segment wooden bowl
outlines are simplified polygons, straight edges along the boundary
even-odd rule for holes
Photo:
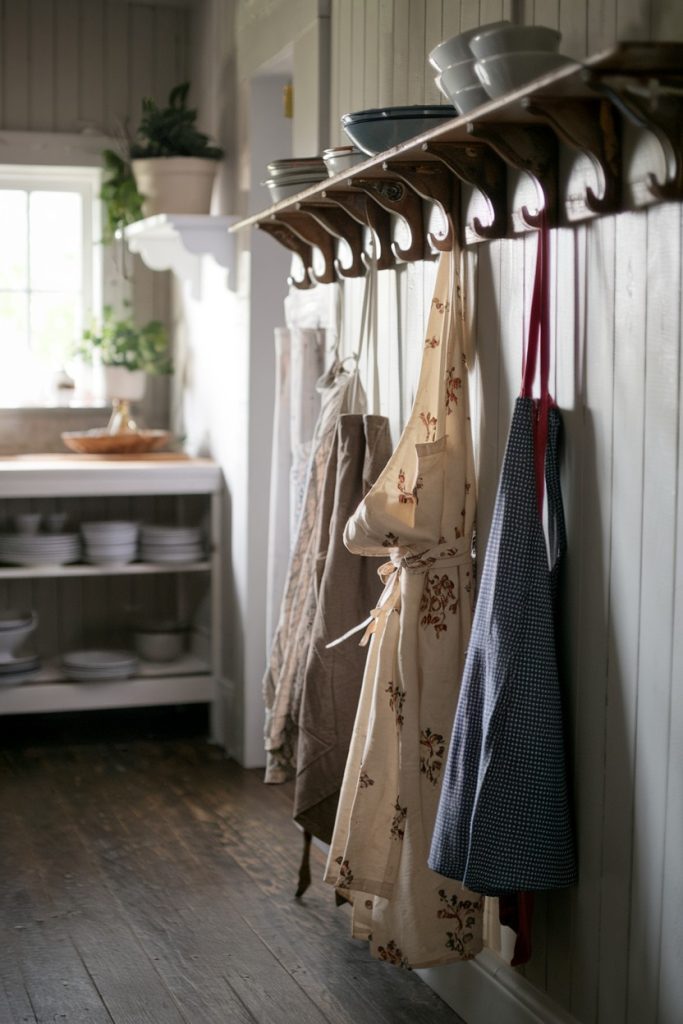
[[[171,438],[171,432],[164,430],[141,430],[115,434],[111,434],[102,429],[95,429],[83,432],[62,432],[61,437],[66,447],[77,453],[102,455],[113,454],[138,454],[157,450],[165,446]]]

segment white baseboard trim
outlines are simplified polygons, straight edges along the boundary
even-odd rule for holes
[[[485,949],[476,959],[467,962],[417,970],[416,974],[469,1024],[581,1024],[577,1020],[537,989],[493,952]]]

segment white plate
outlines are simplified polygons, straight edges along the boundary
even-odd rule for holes
[[[175,544],[161,545],[157,544],[143,543],[140,550],[154,554],[194,554],[203,550],[202,545],[198,544]]]
[[[62,657],[62,663],[69,668],[74,668],[80,671],[101,670],[108,668],[122,668],[137,665],[137,658],[135,654],[126,650],[97,649],[72,651],[64,653]]]
[[[146,525],[141,528],[140,535],[143,542],[157,543],[161,544],[172,543],[192,543],[199,542],[201,538],[201,528],[197,527],[190,527],[178,526],[180,527],[166,526]]]
[[[32,671],[39,667],[40,663],[40,659],[38,655],[31,653],[0,658],[0,675],[10,674],[18,672]]]
[[[190,553],[181,553],[170,551],[164,553],[154,552],[149,552],[145,549],[141,550],[140,556],[143,561],[158,563],[187,563],[200,560],[203,560],[203,552],[198,548]]]
[[[138,667],[134,666],[130,669],[112,669],[100,672],[83,672],[73,669],[64,669],[68,679],[75,682],[100,682],[127,679],[135,675]]]

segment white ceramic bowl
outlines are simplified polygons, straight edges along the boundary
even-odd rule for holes
[[[265,182],[270,194],[273,203],[277,203],[310,187],[325,179],[317,178],[282,182],[270,180]]]
[[[469,44],[470,39],[486,30],[492,29],[511,24],[507,21],[500,21],[479,26],[449,38],[436,46],[428,55],[428,60],[438,72],[442,72],[446,67],[468,59],[472,56]]]
[[[13,610],[3,613],[4,621],[13,623],[11,627],[0,629],[0,660],[9,660],[20,645],[35,629],[37,624],[37,615],[33,612],[18,612]],[[14,624],[19,622],[23,618],[23,624]]]
[[[488,94],[481,84],[477,84],[466,88],[453,94],[451,100],[459,113],[464,114],[469,112],[488,102],[490,98]]]
[[[521,25],[502,25],[495,27],[489,27],[481,30],[469,40],[470,50],[477,60],[482,60],[495,55],[506,53],[539,51],[557,53],[562,33],[547,26]]]
[[[323,152],[322,157],[327,168],[328,173],[331,177],[349,170],[355,165],[367,159],[366,155],[354,146],[341,146],[328,149]]]
[[[96,543],[131,543],[137,540],[139,529],[139,523],[128,521],[96,521],[82,523],[80,527],[82,533],[88,544]]]
[[[475,70],[475,59],[471,58],[449,66],[442,71],[440,77],[440,87],[442,92],[450,99],[454,93],[474,85],[479,85]]]
[[[39,530],[42,520],[42,515],[39,513],[22,513],[14,516],[13,519],[16,531],[22,534],[36,534]]]
[[[501,54],[487,58],[476,63],[475,68],[478,78],[490,98],[497,98],[523,87],[532,80],[573,62],[568,58],[558,54],[540,51]]]
[[[134,644],[137,654],[144,660],[155,662],[169,662],[175,660],[183,653],[185,646],[185,633],[183,629],[178,628],[171,631],[137,630],[134,634]]]
[[[66,512],[46,513],[45,520],[45,526],[48,533],[54,534],[63,532],[67,522],[68,516]]]

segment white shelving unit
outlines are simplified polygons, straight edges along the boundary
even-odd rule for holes
[[[182,280],[188,281],[194,298],[198,298],[200,290],[201,258],[209,254],[217,264],[228,271],[228,285],[234,290],[234,237],[229,234],[229,228],[239,219],[235,216],[221,215],[160,214],[129,224],[123,232],[130,251],[139,254],[145,264],[152,270],[171,270]]]
[[[119,518],[122,501],[145,522],[161,501],[166,518],[170,508],[178,518],[189,501],[207,509],[209,555],[198,562],[165,565],[139,562],[114,566],[80,564],[28,567],[0,566],[0,599],[39,605],[39,627],[59,635],[53,627],[58,619],[69,636],[78,628],[72,617],[86,613],[98,617],[97,596],[84,588],[103,586],[114,607],[119,596],[110,590],[130,585],[153,586],[155,577],[159,577],[159,586],[175,585],[179,594],[192,580],[197,587],[205,575],[210,610],[209,637],[204,650],[191,650],[172,663],[142,662],[134,678],[117,681],[72,682],[63,673],[58,650],[43,660],[42,668],[25,682],[0,685],[0,714],[67,711],[205,702],[212,705],[212,737],[219,741],[222,610],[221,579],[221,477],[219,469],[211,460],[188,458],[168,453],[132,458],[109,457],[105,459],[83,456],[29,456],[0,458],[0,512],[6,519],[16,510],[49,511],[59,504],[76,520],[80,507],[87,518]],[[63,598],[57,588],[63,586],[78,587],[81,580],[80,602]],[[105,628],[111,608],[99,612],[99,636]]]

